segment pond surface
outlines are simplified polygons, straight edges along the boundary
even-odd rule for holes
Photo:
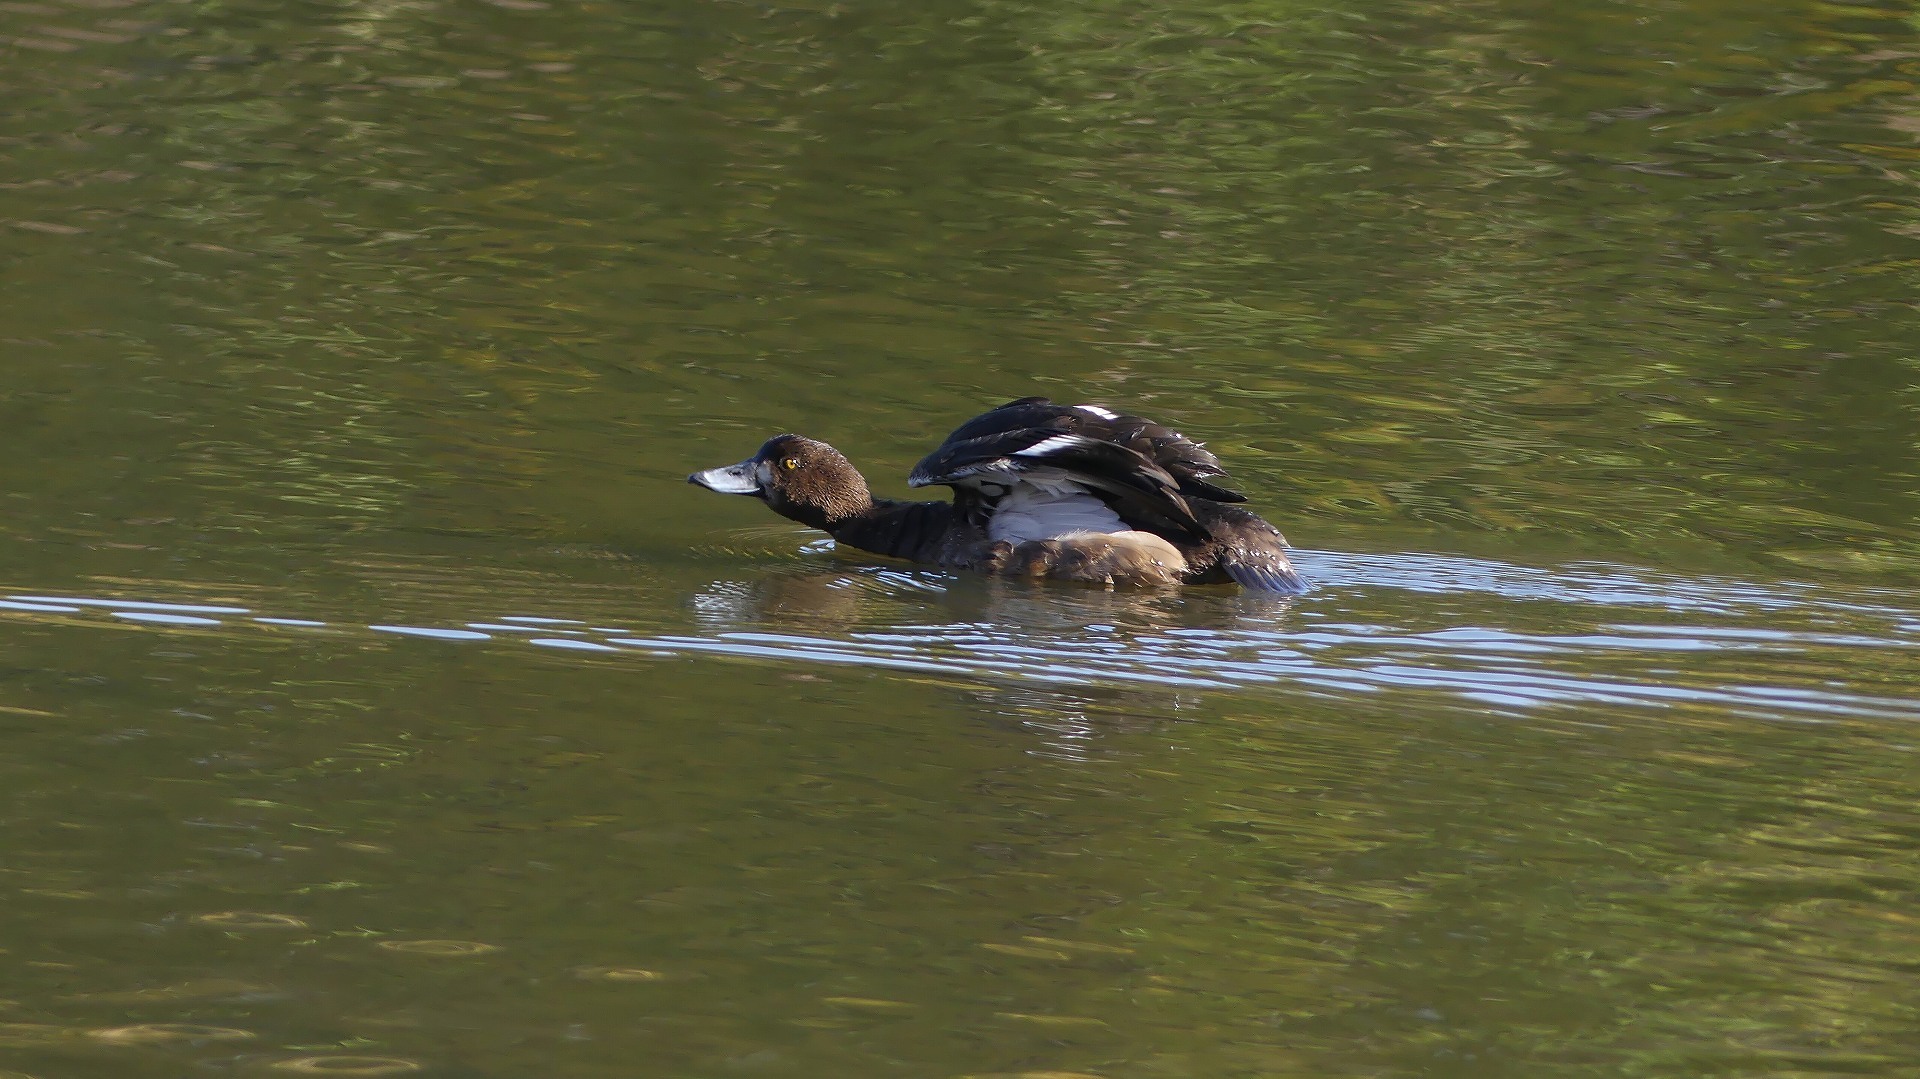
[[[848,4],[0,1],[0,344],[6,459],[0,509],[0,1078],[232,1075],[661,1076],[1912,1076],[1920,1050],[1920,24],[1904,6],[1799,2],[1129,3]],[[683,479],[790,429],[834,442],[887,494],[943,432],[987,406],[1031,392],[1137,410],[1205,440],[1294,543],[1315,591],[1285,602],[1218,588],[1121,593],[974,579],[868,558]]]

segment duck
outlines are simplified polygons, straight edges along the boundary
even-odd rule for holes
[[[756,497],[782,516],[828,534],[840,545],[883,556],[996,576],[1079,582],[1115,587],[1234,583],[1253,591],[1297,596],[1308,584],[1290,562],[1287,541],[1278,529],[1242,505],[1248,496],[1225,485],[1227,471],[1205,445],[1153,421],[1093,404],[1062,405],[1033,395],[999,405],[963,423],[909,472],[908,487],[949,487],[950,500],[914,501],[875,497],[859,470],[830,444],[791,433],[773,435],[746,461],[691,473],[688,482],[716,493]]]

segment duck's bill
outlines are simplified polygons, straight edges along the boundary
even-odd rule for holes
[[[756,495],[762,490],[756,459],[750,459],[737,464],[696,472],[688,477],[688,482],[722,494]]]

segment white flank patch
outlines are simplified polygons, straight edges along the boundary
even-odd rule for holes
[[[1107,505],[1081,487],[1070,484],[1049,485],[1048,489],[1023,482],[996,504],[988,529],[990,540],[1015,543],[1054,538],[1073,532],[1110,533],[1128,531],[1127,527]]]
[[[1119,418],[1117,414],[1101,406],[1085,404],[1072,406],[1078,410],[1102,419],[1111,421]]]
[[[1093,440],[1077,435],[1063,434],[1049,437],[1025,449],[1016,452],[1013,456],[1033,458],[1047,456],[1088,443]]]

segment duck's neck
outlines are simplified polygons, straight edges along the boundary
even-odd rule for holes
[[[859,472],[847,466],[832,482],[792,491],[801,496],[771,501],[776,511],[792,520],[828,533],[836,542],[868,552],[920,562],[946,562],[951,552],[966,544],[975,533],[984,534],[957,503],[967,497],[957,494],[955,503],[875,499]]]
[[[841,474],[829,477],[827,482],[809,485],[789,490],[784,498],[769,499],[770,506],[778,513],[801,524],[833,534],[846,523],[861,519],[873,511],[875,503],[862,476],[848,467]]]
[[[873,553],[915,561],[939,561],[941,548],[950,541],[954,507],[947,502],[906,502],[887,499],[875,500],[868,496],[864,509],[817,526],[828,532],[837,542]]]

